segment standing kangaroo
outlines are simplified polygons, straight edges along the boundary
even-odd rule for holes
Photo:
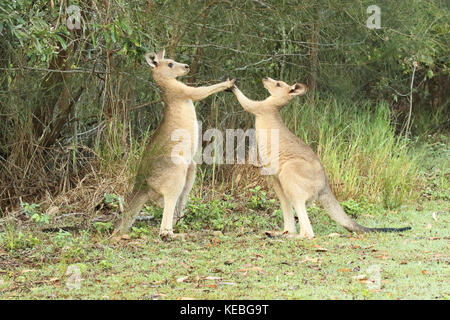
[[[280,110],[290,102],[293,97],[305,94],[307,90],[306,85],[297,83],[291,86],[282,81],[278,81],[266,77],[262,81],[264,86],[271,95],[263,101],[255,101],[248,99],[235,85],[232,90],[243,108],[256,116],[255,123],[258,150],[265,166],[274,173],[271,177],[273,187],[280,201],[284,220],[284,235],[313,238],[314,235],[306,209],[306,203],[318,199],[332,219],[350,231],[357,232],[383,232],[402,231],[410,229],[409,227],[403,228],[367,228],[356,223],[346,214],[333,194],[329,185],[327,177],[318,157],[309,146],[301,140],[286,127],[281,118]],[[292,207],[294,208],[298,216],[300,227],[300,234],[296,236],[296,227]],[[268,132],[273,130],[277,131],[279,141],[273,141],[267,138]],[[278,142],[278,146],[273,145]]]
[[[176,237],[173,233],[173,221],[180,218],[195,180],[196,166],[193,157],[197,151],[199,132],[195,109],[192,102],[204,99],[210,95],[231,88],[236,80],[230,80],[217,84],[205,87],[190,87],[177,80],[177,77],[186,75],[189,71],[189,66],[164,57],[166,51],[162,50],[158,54],[150,53],[145,55],[146,60],[152,69],[153,79],[162,92],[165,107],[163,120],[160,126],[152,137],[146,148],[137,173],[133,190],[129,197],[129,203],[123,214],[123,218],[112,235],[118,235],[127,233],[143,205],[150,200],[157,202],[164,207],[160,233],[161,238],[165,240]]]

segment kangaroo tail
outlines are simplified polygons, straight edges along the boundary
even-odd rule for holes
[[[342,208],[329,187],[327,187],[322,194],[319,195],[319,200],[322,205],[332,219],[342,226],[348,230],[352,232],[362,233],[371,232],[399,232],[406,231],[411,229],[411,227],[395,228],[370,228],[360,225],[351,219],[345,212]]]
[[[413,229],[410,227],[403,227],[401,228],[366,228],[368,229],[367,232],[401,232]]]

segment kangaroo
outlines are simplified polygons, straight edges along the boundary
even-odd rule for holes
[[[116,236],[126,233],[134,222],[143,205],[150,200],[155,202],[164,207],[160,235],[163,240],[167,240],[181,236],[173,234],[173,223],[183,215],[183,210],[195,180],[196,166],[193,157],[197,151],[199,132],[195,109],[193,102],[204,99],[212,94],[231,88],[236,80],[228,80],[214,85],[203,87],[190,87],[175,78],[189,74],[189,66],[164,57],[165,49],[156,54],[147,52],[145,59],[152,69],[152,76],[157,85],[161,90],[165,108],[162,123],[149,142],[140,163],[133,189],[129,197],[128,206],[124,211],[122,219],[112,235]]]
[[[318,199],[333,220],[348,230],[354,232],[388,232],[409,230],[411,227],[399,228],[370,228],[359,225],[346,214],[333,194],[323,167],[318,157],[309,146],[302,141],[286,127],[281,117],[280,110],[285,106],[296,96],[304,95],[307,90],[306,85],[299,83],[289,85],[282,81],[277,81],[270,78],[265,78],[261,81],[271,96],[262,101],[255,101],[248,99],[235,85],[232,89],[242,107],[247,111],[255,115],[255,126],[258,149],[263,165],[271,170],[271,183],[280,201],[283,214],[284,226],[284,234],[290,237],[313,238],[314,234],[305,206],[310,202]],[[267,131],[277,130],[278,136],[278,142],[267,138]],[[294,208],[299,220],[300,234],[297,234],[292,208]]]

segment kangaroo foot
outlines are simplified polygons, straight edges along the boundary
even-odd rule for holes
[[[282,231],[276,230],[272,231],[265,231],[264,233],[267,237],[271,238],[274,237],[280,237],[284,236],[286,237],[290,235],[294,235],[297,233],[295,232],[291,232],[287,230]]]
[[[180,233],[174,234],[173,231],[161,231],[160,234],[161,239],[164,241],[170,241],[180,239],[185,241],[186,235],[185,233]]]
[[[289,239],[306,239],[310,240],[314,238],[314,235],[309,235],[303,234],[299,233],[301,234],[286,234],[285,237]]]

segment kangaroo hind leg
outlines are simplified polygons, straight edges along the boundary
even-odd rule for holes
[[[127,233],[135,221],[140,211],[146,202],[150,200],[156,201],[161,197],[158,193],[151,189],[147,189],[143,190],[137,190],[133,191],[130,197],[127,205],[124,211],[122,218],[119,222],[114,231],[113,236],[118,236]]]
[[[186,177],[186,181],[182,192],[179,198],[176,206],[174,215],[173,219],[173,223],[174,225],[183,218],[184,214],[184,209],[195,181],[196,171],[196,165],[195,163],[191,163],[188,168]]]
[[[280,182],[287,197],[293,205],[298,217],[300,226],[300,237],[313,238],[314,236],[313,230],[306,210],[306,204],[307,200],[311,199],[311,192],[308,191],[309,187],[307,179],[296,172],[301,172],[301,168],[297,163],[293,163],[284,167],[280,174]]]
[[[295,204],[294,206],[298,216],[300,225],[300,237],[305,238],[311,239],[314,238],[314,234],[306,208],[306,202],[302,200],[298,200]]]
[[[296,233],[296,226],[294,217],[291,203],[284,192],[278,178],[274,177],[272,180],[272,184],[277,195],[279,199],[283,215],[284,225],[283,229],[283,233],[294,234]]]
[[[158,191],[163,195],[164,201],[164,207],[162,220],[160,230],[160,237],[164,240],[169,240],[176,237],[173,233],[173,224],[174,216],[177,204],[184,189],[186,184],[187,171],[188,167],[187,165],[178,165],[171,170],[164,178],[165,182],[163,184],[159,185],[160,189]]]

